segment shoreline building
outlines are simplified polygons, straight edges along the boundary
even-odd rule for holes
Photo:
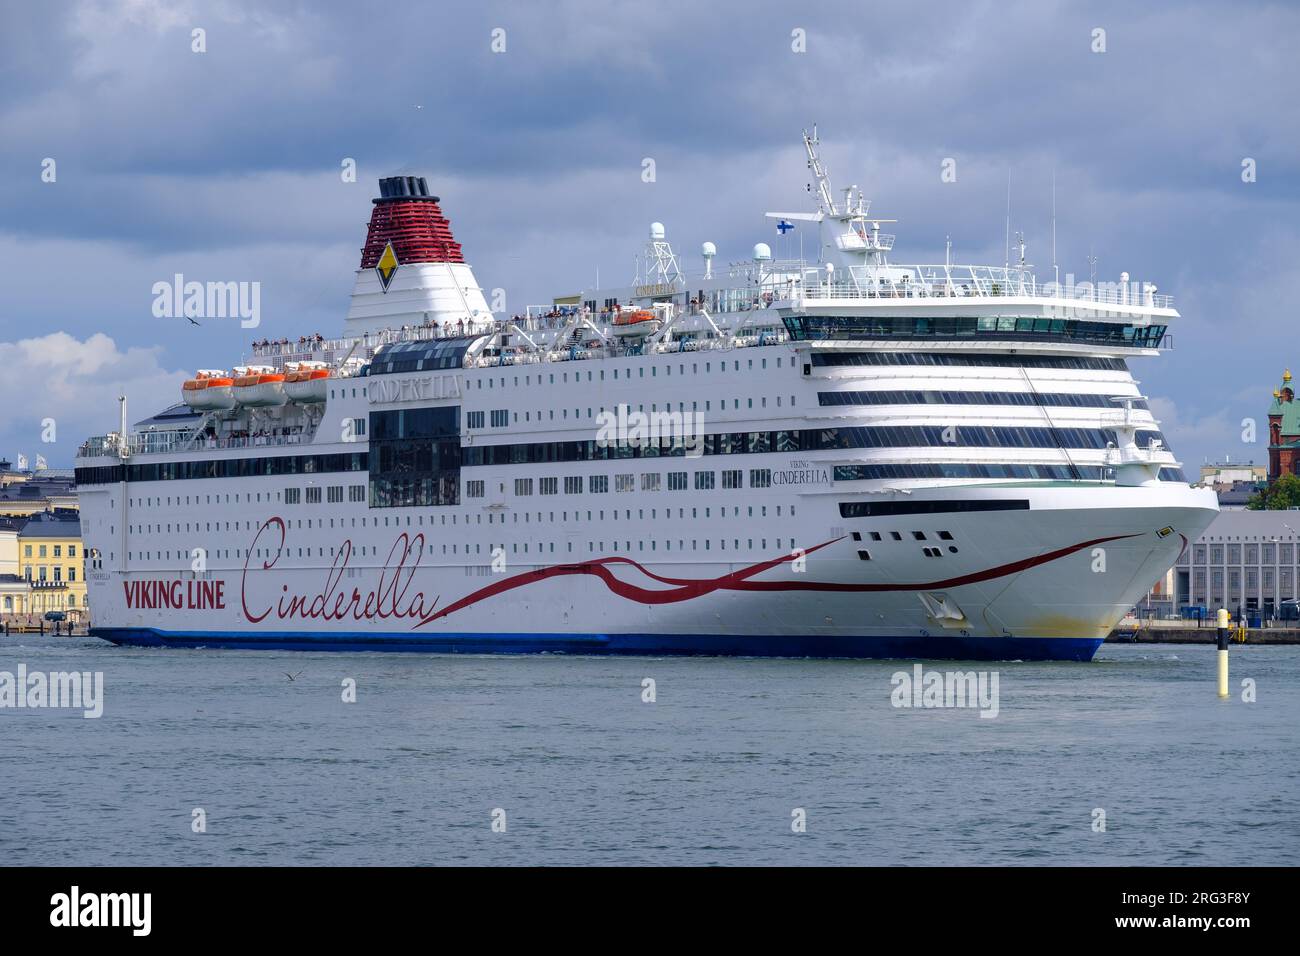
[[[1269,429],[1269,462],[1267,479],[1270,484],[1284,474],[1300,474],[1300,403],[1296,403],[1291,373],[1289,369],[1284,371],[1280,386],[1273,393],[1273,401],[1268,411]]]
[[[44,512],[59,510],[78,510],[78,502],[73,473],[65,470],[45,470],[33,472],[11,470],[7,461],[0,459],[0,517],[20,518]]]
[[[1156,608],[1154,592],[1140,608],[1151,605],[1154,613],[1177,613],[1188,607],[1202,607],[1209,616],[1219,607],[1269,617],[1276,613],[1282,602],[1296,598],[1300,574],[1300,510],[1248,510],[1249,498],[1284,474],[1295,473],[1300,465],[1300,403],[1296,403],[1290,370],[1286,370],[1269,409],[1268,469],[1253,462],[1222,462],[1201,466],[1201,483],[1217,491],[1221,513],[1201,535],[1187,544],[1168,576],[1167,605]]]
[[[51,610],[63,611],[79,619],[87,613],[85,576],[78,501],[73,473],[69,470],[14,468],[9,460],[0,458],[0,616],[9,619],[38,617]]]
[[[17,533],[17,580],[0,589],[0,606],[6,614],[39,616],[48,611],[65,611],[72,617],[82,616],[87,612],[85,566],[79,515],[75,510],[61,509],[34,515],[26,520]]]
[[[1266,466],[1256,464],[1252,461],[1234,463],[1227,455],[1223,462],[1207,463],[1201,466],[1199,485],[1214,489],[1221,510],[1240,510],[1246,508],[1254,494],[1266,488],[1269,480]]]
[[[1208,614],[1223,606],[1235,614],[1239,610],[1271,616],[1282,602],[1297,597],[1296,585],[1300,571],[1296,563],[1300,555],[1300,511],[1224,510],[1204,533],[1185,549],[1173,569],[1175,607],[1205,607]]]
[[[48,611],[63,611],[71,618],[83,618],[88,612],[86,601],[86,561],[81,542],[81,517],[75,509],[58,509],[54,511],[43,511],[28,518],[0,518],[0,613],[10,618],[36,618]]]

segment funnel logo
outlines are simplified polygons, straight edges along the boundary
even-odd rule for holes
[[[385,294],[399,264],[390,240],[386,246],[376,265],[375,270],[381,283],[382,289]]]

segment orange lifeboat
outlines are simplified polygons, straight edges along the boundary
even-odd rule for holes
[[[656,317],[652,311],[648,310],[635,310],[633,311],[625,311],[617,313],[613,320],[613,325],[630,325],[645,322],[654,321]]]
[[[182,397],[185,404],[194,410],[205,411],[233,408],[236,403],[233,393],[234,379],[223,370],[198,370],[195,378],[184,382],[182,388]]]
[[[284,390],[285,384],[285,375],[274,371],[271,366],[251,366],[236,370],[237,374],[234,380],[232,391],[235,401],[242,406],[253,407],[276,406],[286,404],[287,398]]]
[[[642,309],[618,312],[613,316],[611,332],[614,336],[642,336],[651,334],[659,328],[661,323],[653,311]]]
[[[331,375],[329,368],[322,362],[302,362],[286,372],[284,380],[284,392],[288,400],[298,404],[320,403],[326,401],[328,381]]]

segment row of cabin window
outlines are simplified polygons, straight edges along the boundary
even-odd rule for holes
[[[665,487],[661,472],[641,473],[639,484],[635,473],[613,475],[615,493],[642,492],[657,492]],[[743,469],[721,471],[721,487],[727,490],[745,488]],[[749,469],[749,488],[766,488],[771,486],[771,469]],[[592,475],[587,478],[586,492],[596,494],[610,492],[609,475]],[[688,491],[689,477],[687,472],[668,472],[666,486],[669,491]],[[712,471],[694,472],[694,490],[714,490],[716,473]],[[537,478],[537,490],[540,495],[554,495],[560,492],[560,477]],[[515,497],[532,496],[534,488],[534,478],[515,478],[513,486]],[[584,494],[583,476],[564,476],[563,481],[564,494]],[[480,498],[485,496],[485,480],[468,480],[465,485],[467,498]]]
[[[251,550],[239,549],[217,550],[212,556],[217,559],[241,559],[248,558],[269,559],[284,556],[303,558],[336,556],[337,548],[288,547],[281,549],[260,548]],[[686,548],[686,539],[677,539],[677,551],[711,551],[715,542],[719,551],[741,550],[741,539],[690,539],[690,548]],[[504,545],[466,544],[462,552],[458,543],[442,543],[441,550],[443,555],[493,554],[498,551],[504,552]],[[179,551],[161,550],[156,553],[152,551],[128,552],[128,560],[154,561],[191,560],[193,552]],[[658,539],[631,541],[611,540],[609,551],[613,553],[658,552]],[[555,542],[529,543],[513,542],[509,552],[513,554],[555,554]],[[788,549],[792,554],[800,554],[794,539],[776,538],[773,547],[778,550]],[[354,548],[352,553],[358,556],[377,557],[379,548],[362,546]],[[587,541],[587,553],[606,553],[606,542]],[[674,551],[672,539],[665,539],[663,551]],[[768,546],[766,538],[760,538],[758,549],[766,552]],[[746,541],[746,550],[755,549],[755,539],[749,537]],[[566,542],[566,553],[573,553],[573,542]],[[429,544],[426,549],[433,556],[435,545]]]
[[[196,523],[185,523],[183,530],[179,522],[175,526],[168,524],[129,526],[129,534],[159,534],[166,533],[188,533],[213,532],[213,522],[206,522],[202,528]],[[346,527],[343,518],[315,519],[305,519],[308,531],[315,527],[324,530],[328,519],[330,528],[342,528]],[[768,505],[748,505],[744,517],[748,519],[769,517]],[[351,528],[370,526],[380,528],[381,517],[368,518],[364,516],[360,518],[353,517],[349,519]],[[215,558],[244,558],[246,553],[243,549],[216,549],[212,553]],[[402,516],[382,516],[383,527],[403,527]],[[604,522],[606,518],[606,511],[587,509],[586,520]],[[377,546],[355,546],[354,552],[360,556],[374,556],[377,552]],[[128,559],[153,560],[155,552],[128,552]],[[617,508],[611,512],[611,520],[632,520],[632,509],[624,509],[621,519]],[[404,519],[406,527],[424,527],[424,515],[417,516],[417,521],[413,523],[409,514]],[[290,528],[302,529],[304,519],[290,519],[287,523]],[[170,560],[173,552],[161,550],[157,552],[157,560]],[[692,507],[689,520],[695,521],[701,517],[700,508]],[[194,557],[193,551],[183,551],[177,550],[176,559]],[[246,520],[242,524],[242,531],[252,531],[257,523]],[[240,522],[236,521],[232,530],[230,522],[224,522],[226,531],[241,531]],[[703,518],[708,519],[713,517],[713,507],[703,507]],[[782,517],[787,506],[775,505],[775,517]],[[742,518],[740,506],[733,506],[731,517]],[[651,508],[649,520],[659,521],[658,509]],[[257,549],[257,557],[271,556],[270,549]],[[582,511],[574,509],[573,516],[574,521],[582,521]],[[719,517],[728,518],[726,506],[717,509]],[[637,510],[637,519],[646,520],[645,509],[641,508]],[[687,520],[684,508],[678,508],[678,520]],[[561,512],[561,522],[569,523],[569,511]],[[531,512],[522,512],[525,524],[531,523]],[[788,507],[789,517],[796,517],[796,506],[792,505]],[[672,508],[665,508],[664,518],[672,520]],[[536,523],[544,523],[543,512],[536,512]],[[446,527],[448,514],[439,515],[441,525]],[[513,524],[519,524],[520,512],[512,514]],[[458,515],[452,514],[450,523],[454,526],[458,524]],[[483,524],[483,515],[479,513],[475,516],[477,525]],[[507,523],[505,514],[497,516],[501,525]],[[223,522],[215,522],[217,534],[221,532]],[[428,526],[434,527],[434,516],[430,514]],[[555,522],[555,511],[548,514],[550,522]],[[494,516],[488,513],[488,524],[494,523]],[[318,556],[324,554],[324,549],[317,547]],[[468,554],[471,546],[466,544],[464,553]],[[115,534],[115,527],[110,527],[109,534]],[[109,559],[114,560],[115,552],[110,552]],[[466,525],[470,524],[470,516],[466,515]],[[302,556],[304,549],[298,548],[298,555]],[[453,553],[457,553],[457,546],[453,544]],[[308,557],[312,549],[306,548]],[[762,539],[764,549],[767,539]],[[434,553],[431,545],[428,553]],[[781,539],[777,539],[779,548]]]
[[[127,528],[130,534],[216,533],[254,530],[261,522],[246,520],[232,522],[220,522],[168,523],[132,525]],[[286,523],[289,528],[303,529],[305,524],[307,530],[328,528],[403,527],[402,516],[349,517],[348,518],[288,519]],[[747,505],[743,516],[739,505],[734,505],[729,516],[726,506],[716,507],[718,518],[769,518],[769,505]],[[712,518],[715,508],[711,506],[690,508],[689,520],[704,519]],[[611,520],[633,521],[632,509],[610,509]],[[775,517],[796,516],[796,505],[774,505]],[[602,509],[586,509],[586,521],[606,521],[606,511]],[[512,523],[518,524],[522,513],[524,524],[534,523],[533,512],[524,511],[511,513]],[[535,520],[538,524],[557,521],[555,511],[545,513],[538,511]],[[408,514],[405,518],[405,527],[425,527],[424,515],[417,515],[415,523]],[[487,516],[487,524],[506,524],[506,514],[495,515],[489,512]],[[439,523],[434,521],[434,515],[429,515],[428,527],[445,526],[449,523],[447,514],[441,514]],[[484,515],[480,513],[465,516],[467,526],[471,524],[482,525]],[[647,520],[646,508],[637,508],[636,520]],[[657,522],[660,518],[657,508],[650,508],[649,520]],[[582,522],[583,509],[573,509],[573,521]],[[569,510],[563,510],[559,521],[569,524]],[[664,508],[663,519],[672,520],[672,508]],[[688,520],[684,508],[678,508],[678,520]],[[452,513],[450,525],[459,526],[459,515]],[[115,528],[111,525],[108,533],[115,534]]]
[[[511,413],[508,409],[490,410],[487,420],[493,428],[509,427]],[[485,427],[485,412],[480,410],[466,412],[466,425],[468,429],[480,429]],[[523,413],[525,423],[547,420],[553,421],[555,409],[551,409],[546,418],[541,410],[537,410],[535,420],[530,410]],[[767,396],[760,396],[758,408],[767,409]],[[741,399],[732,399],[732,410],[741,410]],[[589,406],[586,410],[586,419],[593,419],[595,410]],[[705,400],[703,411],[712,411],[712,400]],[[727,411],[726,398],[719,401],[719,411]],[[745,400],[747,409],[756,408],[752,397]],[[797,397],[791,394],[789,401],[790,407],[797,407]],[[699,401],[691,401],[691,412],[699,411]],[[574,408],[574,420],[582,419],[581,409]],[[678,402],[677,412],[686,412],[685,402]],[[783,396],[776,396],[776,407],[783,407]],[[601,407],[598,413],[612,415],[617,413]],[[561,410],[563,420],[568,420],[568,407]],[[513,423],[519,423],[519,412],[513,412]],[[651,413],[659,411],[656,403],[651,404]],[[672,412],[671,403],[665,403],[665,411]],[[644,404],[638,404],[637,411],[645,412]]]
[[[366,501],[366,485],[349,485],[347,489],[348,501],[355,503]],[[285,488],[283,494],[283,503],[288,504],[302,504],[304,489],[296,488]],[[326,486],[326,503],[342,503],[344,499],[344,486]],[[308,486],[305,490],[305,500],[307,504],[316,504],[321,503],[321,486]]]
[[[606,368],[596,369],[586,369],[586,378],[582,378],[582,370],[572,372],[574,384],[606,380]],[[543,374],[537,374],[535,384],[532,375],[524,375],[524,386],[556,384],[556,373],[550,372],[547,382],[543,382]],[[609,369],[612,380],[632,380],[633,367],[620,370],[616,368]],[[494,388],[493,379],[490,375],[473,381],[470,386],[481,390],[486,380],[488,389]],[[727,359],[716,362],[719,374],[728,372]],[[712,374],[714,361],[704,361],[704,374]],[[636,378],[644,379],[646,365],[636,367]],[[733,372],[741,372],[741,360],[731,360]],[[700,362],[691,362],[691,374],[700,374]],[[761,370],[768,368],[768,358],[760,358],[757,368]],[[746,371],[755,370],[755,359],[746,359]],[[687,375],[686,363],[678,363],[678,375]],[[657,378],[658,366],[650,365],[650,378]],[[507,383],[504,375],[497,379],[498,387],[505,388]],[[671,364],[665,364],[665,378],[673,375]],[[569,372],[561,372],[561,384],[569,382]],[[783,357],[776,357],[775,362],[777,368],[784,367]],[[513,386],[520,386],[520,376],[516,373],[513,377]],[[795,369],[795,360],[792,356],[788,366]]]
[[[925,546],[922,551],[926,557],[936,558],[944,556],[940,547]],[[911,534],[914,541],[924,541],[928,540],[926,532],[913,530]],[[862,548],[856,552],[860,560],[873,560],[870,551]],[[945,530],[937,531],[937,537],[942,540],[949,541],[953,540],[953,535]],[[872,541],[883,541],[882,532],[871,531],[867,533]],[[902,532],[892,531],[888,533],[892,541],[903,541]],[[853,541],[858,542],[862,541],[864,532],[855,531],[851,534]],[[950,545],[947,550],[955,555],[959,550],[956,546]]]
[[[851,533],[853,541],[862,541],[864,533],[869,535],[872,541],[883,541],[882,533],[877,531],[861,532],[856,531]],[[936,533],[939,540],[953,541],[953,536],[948,530],[942,530]],[[913,540],[920,541],[928,540],[925,531],[911,531]],[[890,538],[895,541],[903,540],[901,532],[895,531],[889,531]]]

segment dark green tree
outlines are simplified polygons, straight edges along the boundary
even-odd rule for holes
[[[1284,510],[1295,507],[1300,507],[1300,476],[1293,474],[1284,474],[1265,490],[1257,493],[1249,499],[1247,507],[1252,510]]]

